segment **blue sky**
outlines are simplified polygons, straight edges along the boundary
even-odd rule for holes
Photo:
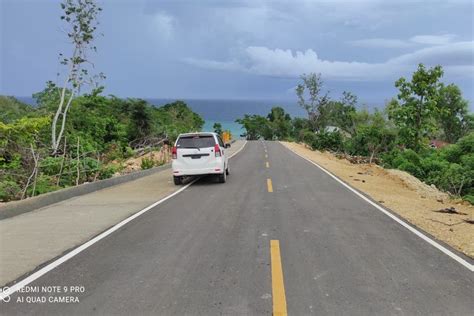
[[[100,18],[100,30],[105,35],[97,41],[98,53],[91,56],[97,70],[106,73],[106,93],[124,97],[167,98],[212,98],[293,100],[295,87],[301,74],[312,72],[321,73],[333,97],[338,98],[343,89],[356,93],[362,102],[381,105],[396,94],[393,82],[401,76],[411,75],[419,61],[429,65],[441,64],[445,70],[444,81],[458,84],[472,104],[474,99],[473,84],[474,75],[473,8],[471,1],[390,1],[386,0],[344,1],[340,0],[316,1],[291,0],[285,1],[186,1],[106,0],[100,2],[104,10]],[[61,29],[59,1],[0,0],[0,35],[0,94],[27,96],[43,89],[47,80],[56,80],[56,73],[61,70],[57,58],[59,52],[67,53],[71,50]]]

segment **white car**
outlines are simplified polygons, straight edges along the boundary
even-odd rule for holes
[[[219,182],[224,183],[229,172],[228,158],[226,152],[226,148],[230,147],[230,144],[225,145],[220,136],[216,133],[204,132],[197,132],[195,133],[188,133],[179,135],[172,150],[172,167],[174,183],[179,186],[183,181],[183,177],[201,175],[217,175]]]

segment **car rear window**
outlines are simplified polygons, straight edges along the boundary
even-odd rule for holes
[[[211,135],[196,135],[194,136],[188,136],[180,137],[177,142],[177,147],[180,148],[201,148],[214,147],[215,143],[214,137]]]

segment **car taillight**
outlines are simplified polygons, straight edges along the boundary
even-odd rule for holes
[[[214,149],[215,153],[215,157],[221,157],[221,152],[220,148],[218,144],[215,144]]]
[[[177,159],[177,148],[175,145],[172,149],[172,159]]]

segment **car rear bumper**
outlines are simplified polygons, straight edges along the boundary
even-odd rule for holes
[[[215,163],[211,165],[213,166],[208,166],[205,168],[190,168],[186,166],[184,166],[178,163],[173,162],[172,167],[173,172],[173,176],[187,176],[196,175],[217,174],[221,174],[225,171],[224,168],[224,164],[223,162],[219,163]]]

